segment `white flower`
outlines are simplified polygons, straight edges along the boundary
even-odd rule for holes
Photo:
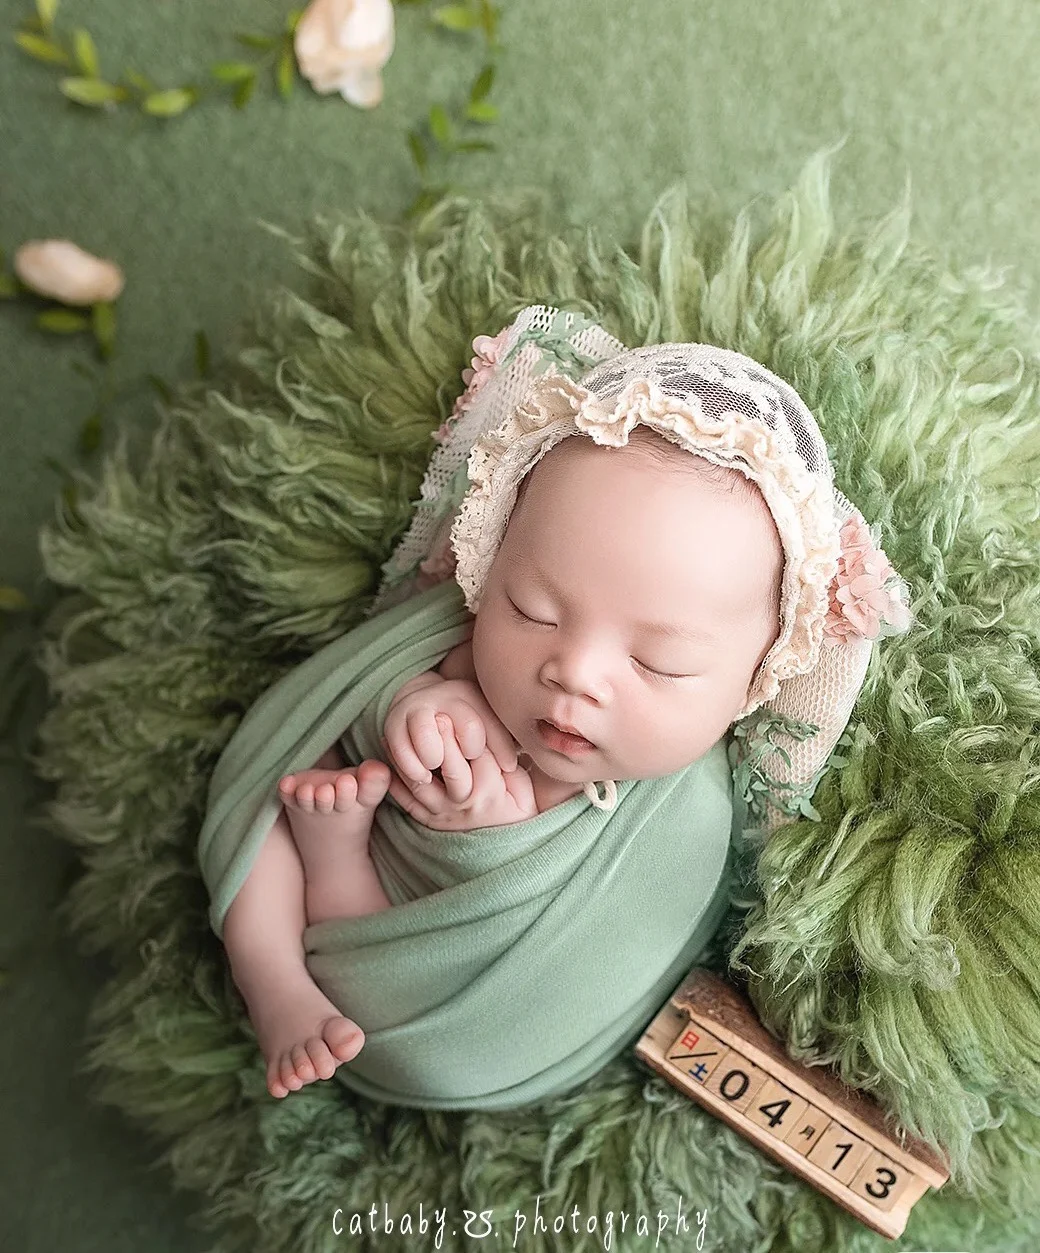
[[[14,257],[14,271],[23,284],[39,294],[50,297],[68,305],[91,305],[98,302],[114,302],[124,287],[124,275],[119,266],[113,262],[93,256],[68,240],[28,241],[20,246]]]
[[[300,70],[317,92],[327,94],[337,90],[350,103],[363,108],[372,108],[379,104],[383,96],[383,84],[380,72],[390,57],[394,44],[394,14],[391,0],[313,0],[296,25],[294,41],[295,51]]]

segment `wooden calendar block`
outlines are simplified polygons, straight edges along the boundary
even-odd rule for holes
[[[862,1165],[850,1185],[853,1191],[881,1210],[891,1210],[911,1184],[911,1172],[876,1150],[872,1150]]]
[[[780,1163],[836,1201],[870,1228],[892,1239],[902,1234],[911,1208],[929,1187],[940,1188],[949,1177],[947,1164],[928,1145],[889,1128],[878,1104],[842,1083],[832,1071],[795,1062],[759,1022],[751,1005],[732,987],[709,972],[694,968],[645,1030],[635,1047],[636,1056]]]
[[[751,1122],[763,1127],[778,1139],[784,1140],[799,1127],[803,1120],[802,1116],[809,1107],[806,1101],[770,1077],[745,1112]]]
[[[867,1142],[836,1121],[832,1119],[822,1135],[807,1155],[809,1160],[814,1162],[842,1183],[850,1183],[872,1147]]]
[[[725,1054],[729,1052],[728,1046],[708,1032],[698,1028],[691,1023],[685,1027],[668,1052],[667,1058],[670,1063],[698,1082],[705,1082]]]
[[[734,1050],[729,1050],[704,1086],[706,1090],[714,1094],[724,1101],[730,1109],[736,1112],[743,1112],[768,1079],[767,1074]]]
[[[796,1124],[784,1138],[786,1143],[802,1156],[807,1156],[822,1135],[830,1119],[817,1107],[807,1104],[805,1112],[797,1120]]]

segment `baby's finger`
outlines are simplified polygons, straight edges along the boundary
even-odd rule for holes
[[[452,720],[446,714],[437,714],[436,721],[442,737],[443,753],[443,762],[441,766],[441,773],[447,798],[453,802],[465,801],[470,795],[473,784],[473,778],[469,763],[463,754],[457,741]]]
[[[409,712],[406,717],[406,724],[411,745],[419,761],[423,775],[439,768],[443,761],[443,742],[441,733],[437,724],[434,710],[427,707]]]
[[[518,768],[517,745],[511,734],[498,718],[494,718],[487,721],[486,726],[487,746],[493,754],[503,772],[509,774]]]
[[[506,790],[516,803],[519,811],[525,813],[534,812],[537,808],[534,793],[533,783],[529,772],[525,769],[518,766],[517,770],[508,773],[503,776],[503,782]]]
[[[494,803],[505,793],[506,789],[503,772],[489,747],[479,757],[470,763],[473,777],[472,800],[487,803]]]
[[[516,746],[512,737],[479,689],[466,699],[477,716],[481,728],[480,741],[480,752],[486,747],[491,749],[501,769],[508,773],[517,767]],[[475,755],[467,752],[468,757]]]
[[[416,808],[409,809],[405,806],[401,806],[428,825],[430,816],[439,814],[444,808],[447,800],[445,790],[436,777],[428,773],[426,782],[408,779],[392,771],[392,782],[395,782],[399,790],[407,788],[410,796],[415,799]]]
[[[486,748],[486,736],[484,719],[472,705],[461,699],[447,701],[441,712],[449,717],[453,725],[455,737],[462,755],[468,760],[477,759]]]
[[[386,735],[382,739],[383,747],[391,759],[387,764],[395,765],[401,776],[410,781],[420,781],[427,782],[432,778],[432,774],[424,765],[415,752],[407,726],[403,726],[399,731],[391,731],[391,738],[388,742]]]
[[[404,811],[425,825],[429,825],[428,820],[431,816],[429,812],[415,797],[411,789],[393,772],[388,790],[389,795]]]

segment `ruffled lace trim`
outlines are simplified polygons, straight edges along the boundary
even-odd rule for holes
[[[624,447],[633,428],[640,422],[677,444],[718,463],[741,470],[758,483],[775,520],[785,551],[782,630],[760,667],[740,719],[777,695],[783,680],[812,670],[819,657],[829,605],[829,586],[838,569],[840,546],[833,487],[828,477],[811,474],[796,450],[783,446],[776,432],[763,421],[736,413],[707,417],[696,397],[684,400],[665,395],[652,380],[636,379],[621,392],[612,407],[599,402],[593,393],[560,373],[548,373],[535,381],[527,397],[504,422],[474,443],[467,466],[472,487],[460,506],[450,535],[457,562],[456,576],[471,612],[476,613],[490,567],[502,541],[521,478],[560,440],[580,433],[602,445]]]

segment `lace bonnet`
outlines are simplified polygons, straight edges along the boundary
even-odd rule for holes
[[[369,616],[454,575],[471,612],[477,612],[487,575],[500,545],[524,475],[559,441],[579,434],[603,445],[624,447],[634,426],[643,423],[671,442],[755,480],[773,516],[785,552],[779,635],[754,675],[747,702],[736,718],[731,759],[742,795],[767,832],[792,813],[816,814],[808,802],[845,728],[864,681],[874,639],[910,629],[909,588],[891,567],[856,507],[835,487],[827,447],[814,417],[793,388],[762,365],[736,352],[704,344],[672,343],[629,349],[584,316],[540,305],[526,308],[497,336],[477,336],[472,367],[462,373],[466,389],[436,436],[439,446],[431,458],[411,527],[383,569],[383,580]],[[595,806],[611,810],[617,801],[616,781],[604,780],[604,797],[593,782],[584,791]]]

